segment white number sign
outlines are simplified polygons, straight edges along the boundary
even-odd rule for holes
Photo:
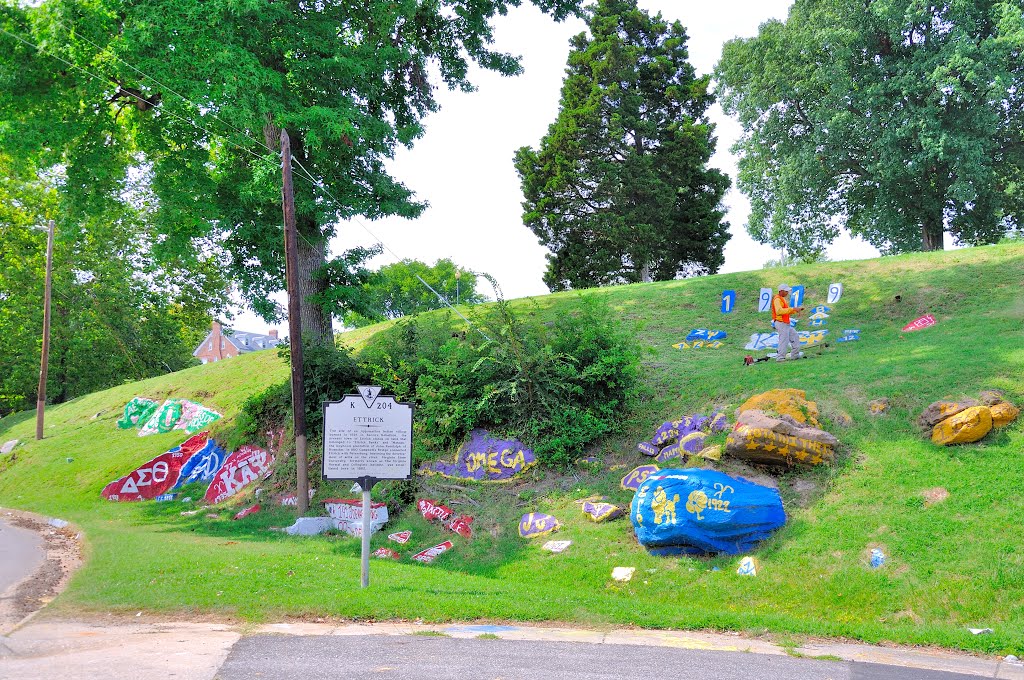
[[[829,304],[835,303],[839,301],[842,295],[843,289],[843,283],[834,283],[829,286],[827,300]]]
[[[762,288],[759,297],[759,303],[758,312],[768,312],[770,309],[773,292],[771,288]]]

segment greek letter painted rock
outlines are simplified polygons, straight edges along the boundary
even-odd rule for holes
[[[140,397],[135,397],[126,404],[122,418],[117,421],[118,428],[123,429],[137,428],[143,426],[150,418],[159,406],[159,403],[151,399]]]
[[[525,538],[533,538],[549,534],[559,529],[561,525],[559,521],[554,517],[543,513],[527,513],[522,516],[519,525],[519,535]]]
[[[661,469],[656,465],[643,465],[636,468],[623,477],[620,484],[622,489],[635,491],[644,480],[651,474]]]
[[[666,553],[696,552],[736,554],[747,551],[785,524],[786,516],[778,491],[712,470],[684,469],[666,469],[653,474],[639,487],[631,505],[630,515],[638,541],[644,546]]]
[[[533,451],[527,448],[519,441],[514,439],[506,440],[491,437],[487,431],[480,429],[471,431],[469,441],[460,448],[455,464],[442,461],[435,461],[422,468],[423,472],[450,477],[480,481],[506,481],[535,465],[537,461]]]
[[[403,544],[407,543],[411,536],[412,532],[408,530],[400,532],[394,533],[389,535],[388,539],[398,543]]]
[[[624,510],[618,506],[608,503],[587,501],[582,504],[582,511],[587,517],[596,522],[608,521],[619,517],[624,514]]]
[[[334,498],[324,500],[325,508],[337,529],[354,536],[362,536],[363,518],[362,499],[342,499]],[[377,532],[389,519],[387,504],[380,502],[371,503],[371,512],[370,516],[371,534]]]
[[[111,501],[134,501],[149,500],[165,494],[177,486],[183,468],[195,454],[203,450],[208,445],[208,433],[201,433],[190,438],[180,445],[173,448],[142,465],[131,473],[110,483],[102,490],[101,495]]]
[[[204,499],[207,503],[216,504],[228,498],[262,477],[269,474],[275,458],[264,450],[254,446],[244,445],[229,455],[207,489]]]
[[[429,521],[438,520],[443,521],[448,519],[452,516],[453,512],[450,508],[433,500],[427,499],[422,499],[417,502],[417,508],[423,517]]]
[[[975,406],[959,412],[955,415],[940,422],[934,427],[931,438],[933,443],[946,446],[958,444],[975,442],[983,438],[993,427],[992,413],[990,407],[984,406]]]
[[[833,462],[839,441],[832,435],[822,430],[801,424],[786,416],[775,418],[761,411],[752,410],[742,413],[736,426],[726,439],[726,454],[754,463],[791,466],[795,464],[818,465]]]
[[[187,459],[182,466],[179,477],[172,489],[178,488],[186,484],[199,481],[206,482],[212,481],[218,471],[222,466],[227,456],[227,452],[212,439],[208,439],[208,433],[204,432],[194,436],[178,447],[189,454]]]
[[[444,526],[451,531],[467,539],[472,539],[472,529],[471,525],[474,520],[472,516],[463,515],[454,518],[448,522],[446,522]]]

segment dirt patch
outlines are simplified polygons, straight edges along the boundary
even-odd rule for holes
[[[43,540],[44,562],[36,572],[12,587],[0,601],[0,631],[6,630],[42,608],[56,597],[66,586],[72,574],[82,564],[82,546],[80,533],[70,525],[62,528],[51,527],[45,519],[33,514],[7,509],[2,516],[12,525],[38,533]]]
[[[922,492],[924,499],[925,506],[929,506],[941,503],[947,499],[949,495],[949,491],[942,487],[935,487]]]

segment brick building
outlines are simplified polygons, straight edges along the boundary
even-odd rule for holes
[[[271,329],[266,335],[234,330],[222,327],[220,323],[213,321],[211,325],[211,331],[193,353],[204,364],[234,357],[238,355],[271,348],[280,344],[277,329]]]

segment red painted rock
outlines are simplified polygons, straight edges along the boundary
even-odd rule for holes
[[[259,504],[257,504],[250,507],[244,509],[234,515],[233,519],[238,520],[255,513],[260,511],[261,508]]]
[[[453,547],[452,541],[446,541],[444,542],[422,551],[413,556],[412,559],[423,563],[431,563],[439,555]]]
[[[437,520],[444,521],[451,517],[453,513],[451,509],[433,500],[427,499],[422,499],[417,502],[417,508],[424,518],[430,521]]]
[[[333,520],[335,528],[354,536],[362,536],[363,520],[363,509],[361,500],[353,499],[326,499],[324,503],[328,514]],[[388,506],[382,502],[371,503],[370,525],[371,534],[377,532],[389,519]]]
[[[936,320],[933,315],[927,314],[911,322],[902,328],[903,332],[910,332],[936,325]]]
[[[400,559],[400,554],[390,548],[382,547],[372,553],[374,557],[385,559],[392,559],[396,560]]]
[[[110,483],[102,490],[101,495],[111,501],[137,501],[154,499],[170,490],[178,480],[183,466],[195,453],[203,449],[207,442],[208,433],[201,433],[190,438],[180,445],[147,462],[128,475]]]
[[[275,458],[264,450],[254,446],[245,445],[229,455],[209,486],[203,500],[210,504],[215,504],[223,501],[270,472]]]
[[[472,536],[472,529],[471,524],[474,520],[474,517],[463,515],[454,518],[445,524],[446,528],[463,537],[469,540]]]

